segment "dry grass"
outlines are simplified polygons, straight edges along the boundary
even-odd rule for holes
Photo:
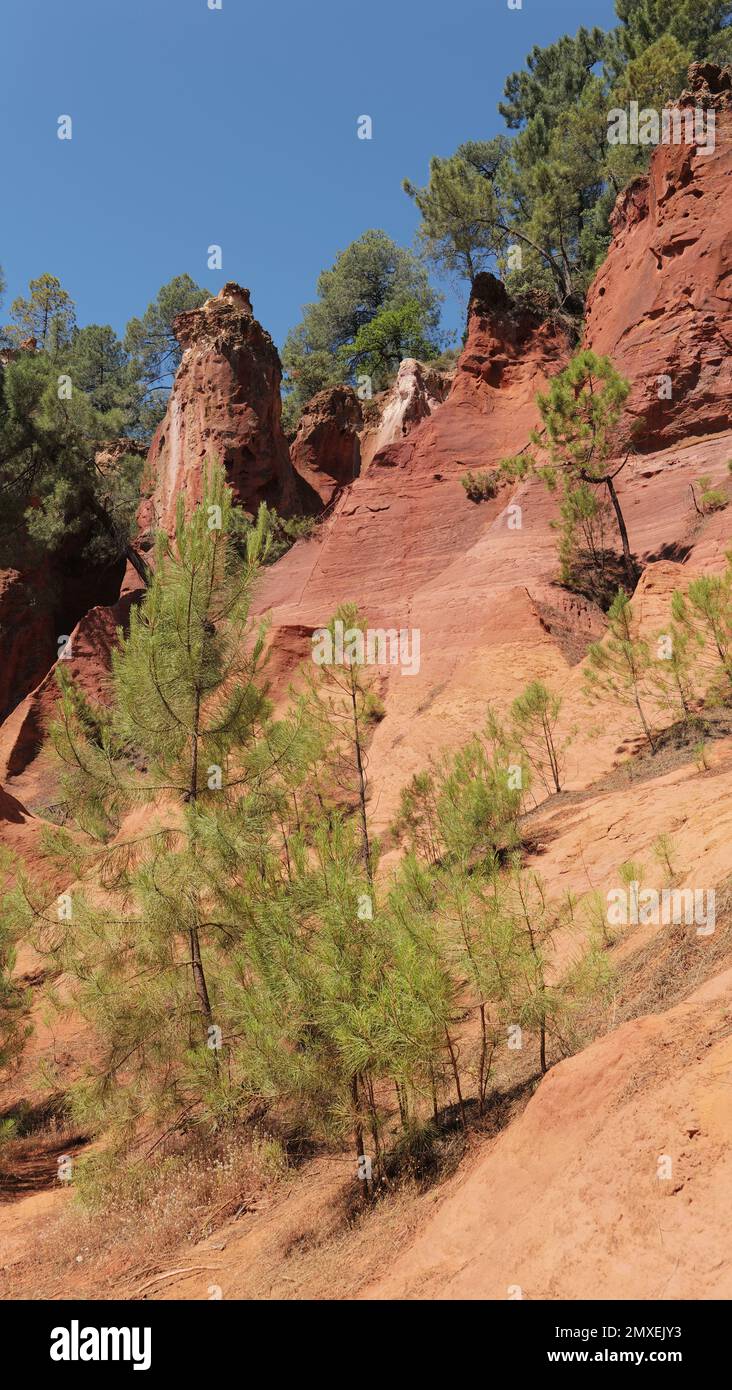
[[[175,1252],[178,1259],[187,1245],[192,1248],[226,1220],[256,1209],[287,1175],[287,1163],[281,1143],[265,1133],[246,1136],[231,1135],[216,1146],[200,1144],[186,1153],[135,1164],[117,1163],[100,1153],[78,1161],[74,1194],[60,1215],[39,1232],[32,1254],[5,1271],[4,1297],[53,1299],[74,1296],[94,1298],[128,1297]],[[45,1136],[35,1135],[35,1145],[42,1148]]]

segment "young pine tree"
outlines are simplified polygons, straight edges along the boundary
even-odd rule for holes
[[[617,466],[611,464],[616,432],[631,386],[616,370],[610,359],[582,349],[550,382],[547,392],[536,397],[544,429],[532,431],[531,442],[546,455],[542,461],[528,451],[502,461],[502,468],[511,477],[522,477],[534,472],[553,492],[561,478],[572,490],[582,484],[606,493],[614,511],[621,542],[627,583],[631,592],[637,580],[637,570],[631,551],[626,525],[614,481],[627,462],[627,457]]]
[[[678,722],[689,728],[699,719],[694,712],[696,693],[695,679],[698,662],[698,653],[693,635],[681,625],[672,621],[667,626],[665,630],[657,635],[655,658],[650,673],[650,679],[656,701],[660,709],[669,715],[674,723]]]
[[[26,882],[16,902],[37,924],[42,942],[72,979],[75,1004],[94,1027],[101,1045],[77,1098],[91,1119],[114,1122],[130,1137],[141,1120],[200,1118],[215,1113],[237,1082],[238,1053],[229,1043],[230,1030],[219,1006],[242,926],[228,915],[220,868],[222,843],[230,842],[232,816],[248,824],[252,892],[267,880],[255,867],[266,854],[270,814],[268,704],[257,682],[263,638],[250,630],[248,614],[262,535],[253,531],[246,564],[234,557],[229,540],[232,502],[221,468],[210,470],[205,499],[187,522],[180,499],[175,540],[157,536],[153,579],[113,657],[109,707],[92,709],[68,679],[62,682],[61,712],[51,734],[61,762],[68,815],[78,834],[66,829],[53,835],[48,851],[82,882],[51,906]]]
[[[702,575],[691,582],[686,593],[675,591],[672,601],[672,616],[678,626],[697,648],[700,667],[708,672],[711,684],[708,693],[708,698],[728,701],[732,692],[732,553],[727,558],[727,567],[721,575]]]
[[[634,707],[652,753],[656,751],[656,743],[648,719],[644,703],[644,696],[647,689],[651,659],[648,644],[635,633],[632,607],[628,597],[622,589],[617,595],[608,613],[609,632],[603,643],[594,643],[589,647],[586,674],[586,692],[589,698],[595,700],[606,698],[608,694]]]
[[[573,926],[574,904],[571,898],[559,903],[548,900],[545,886],[538,874],[525,871],[516,861],[502,885],[501,910],[507,915],[512,938],[513,978],[513,996],[510,1005],[514,1021],[524,1030],[538,1034],[540,1066],[543,1075],[548,1069],[548,1042],[553,1038],[562,1046],[564,1025],[581,1000],[600,997],[610,978],[608,958],[593,936],[586,947],[578,952],[570,965],[562,974],[558,974],[554,963],[557,934],[570,932]]]
[[[383,707],[376,691],[374,671],[366,664],[365,623],[354,604],[346,604],[338,609],[327,629],[322,630],[320,648],[314,651],[315,671],[309,669],[303,707],[305,719],[320,738],[321,754],[319,758],[329,795],[347,806],[355,806],[359,828],[362,859],[368,883],[372,888],[374,877],[374,848],[368,823],[368,743],[373,726],[382,717]],[[344,651],[340,651],[341,633]]]
[[[22,1049],[29,1030],[27,1022],[28,992],[20,986],[15,976],[17,938],[13,923],[12,904],[4,899],[0,901],[0,1071],[6,1067],[17,1058]],[[7,850],[0,853],[0,872],[8,881],[14,872],[12,857]],[[0,1140],[4,1132],[0,1120]]]
[[[539,679],[531,682],[514,701],[511,707],[512,729],[520,746],[548,792],[560,793],[564,760],[563,756],[570,738],[561,739],[557,729],[562,705],[561,696],[552,693]]]
[[[604,593],[608,572],[608,538],[612,515],[609,503],[599,493],[595,486],[582,482],[573,487],[570,478],[565,477],[558,521],[552,523],[559,535],[560,578],[562,583],[569,588],[581,588],[583,581],[582,562],[587,557],[597,578],[599,597]]]

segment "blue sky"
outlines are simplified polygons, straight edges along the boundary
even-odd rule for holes
[[[153,298],[161,284],[183,270],[215,292],[229,278],[250,287],[255,313],[279,345],[313,294],[318,272],[367,227],[381,227],[402,244],[412,245],[417,218],[400,180],[425,181],[431,154],[449,155],[463,139],[489,137],[504,127],[496,109],[507,73],[520,66],[531,47],[595,22],[609,28],[614,21],[612,0],[523,0],[522,10],[509,10],[507,0],[278,0],[223,0],[222,11],[209,11],[206,0],[22,0],[4,6],[0,92],[4,202],[0,256],[9,283],[4,315],[11,299],[43,270],[58,275],[77,303],[78,321],[111,323],[118,331]],[[463,326],[464,290],[446,289],[445,322],[450,329]],[[223,271],[207,270],[207,247],[214,242],[223,248]],[[373,120],[372,141],[356,138],[356,119],[367,113]],[[57,118],[73,117],[73,140],[57,139]]]

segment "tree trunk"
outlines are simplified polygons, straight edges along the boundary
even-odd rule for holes
[[[453,1073],[455,1081],[463,1129],[467,1131],[467,1121],[458,1068],[452,1041],[447,1028],[445,1028],[445,1034],[449,1051]]]
[[[631,593],[634,589],[637,581],[637,570],[631,553],[626,525],[618,497],[612,478],[608,476],[605,481],[616,516],[622,543],[626,573]]]
[[[643,728],[652,753],[655,754],[656,748],[654,740],[650,731],[637,691],[636,689],[634,692],[634,699]]]
[[[361,1112],[358,1075],[356,1074],[352,1077],[351,1086],[351,1092],[354,1114],[354,1137],[357,1159],[357,1173],[360,1180],[362,1160],[366,1158],[364,1151],[363,1124]],[[364,1175],[362,1180],[365,1200],[369,1199],[369,1186],[368,1177]]]
[[[373,888],[372,862],[366,810],[366,780],[362,754],[360,733],[356,700],[355,684],[351,680],[351,696],[353,713],[354,733],[354,742],[359,783],[359,810],[364,859],[369,888]]]
[[[201,1014],[207,1030],[212,1024],[212,1014],[205,973],[201,955],[199,934],[197,927],[191,926],[189,933],[191,952],[191,961],[195,990]],[[200,722],[200,692],[197,690],[194,709],[194,719],[191,737],[191,768],[189,790],[189,801],[195,804],[197,797],[199,720]],[[214,1052],[214,1061],[218,1061]]]
[[[479,1114],[482,1118],[484,1111],[485,1093],[487,1085],[486,1068],[487,1050],[487,1037],[485,1011],[485,1003],[480,1003],[479,1011],[481,1026],[481,1047],[479,1067],[478,1088]]]
[[[149,567],[145,561],[134,549],[131,544],[127,543],[120,547],[125,557],[133,566],[146,588],[148,588],[151,580],[151,573]],[[105,509],[90,492],[89,497],[90,508],[107,533],[116,543],[120,544],[119,534],[111,518]]]

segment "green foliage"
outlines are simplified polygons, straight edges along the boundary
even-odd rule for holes
[[[175,541],[158,536],[153,580],[113,658],[111,706],[94,709],[68,678],[61,677],[61,712],[51,734],[61,765],[68,828],[47,834],[47,851],[59,869],[73,870],[79,885],[55,905],[24,881],[15,898],[16,919],[34,925],[39,945],[66,971],[73,985],[74,1004],[96,1029],[102,1051],[76,1091],[76,1110],[88,1120],[106,1123],[130,1138],[143,1118],[211,1120],[231,1105],[231,1091],[245,1085],[241,1072],[228,1065],[226,1012],[218,1014],[227,972],[246,969],[240,954],[249,919],[236,916],[230,905],[250,882],[267,891],[267,789],[274,758],[288,756],[278,729],[268,724],[268,703],[255,681],[263,638],[248,628],[249,601],[263,537],[254,531],[244,566],[227,540],[232,504],[221,470],[212,470],[204,502],[187,523],[180,507]],[[234,853],[240,860],[238,871],[221,884],[220,857]]]
[[[673,839],[668,833],[664,832],[657,837],[652,846],[653,854],[666,873],[669,884],[673,885],[676,879],[675,859],[677,852],[677,848]]]
[[[46,273],[30,281],[28,297],[18,296],[10,306],[11,322],[4,331],[8,339],[16,346],[28,338],[34,338],[39,349],[54,355],[69,343],[75,324],[75,307],[68,293],[62,286],[57,277]]]
[[[693,636],[683,625],[670,621],[663,632],[658,634],[655,661],[650,671],[650,680],[655,700],[659,708],[671,717],[673,723],[680,722],[688,727],[694,724],[696,717],[694,712],[697,651]]]
[[[421,336],[436,352],[438,345],[439,302],[418,259],[409,251],[400,247],[381,230],[369,230],[338,255],[332,267],[322,272],[317,281],[317,299],[304,307],[302,320],[288,335],[282,354],[286,372],[284,418],[288,428],[294,426],[304,405],[318,390],[341,381],[351,373],[350,357],[342,351],[357,341],[359,331],[384,311],[400,310],[407,303],[419,305],[419,315],[412,309],[413,322]]]
[[[142,394],[135,363],[131,362],[121,342],[109,325],[92,324],[75,330],[63,356],[62,370],[70,376],[74,390],[83,392],[96,412],[106,417],[105,425],[110,437],[134,432],[138,423]]]
[[[532,441],[537,446],[544,445],[550,458],[545,470],[548,483],[554,483],[558,472],[562,470],[575,479],[592,484],[605,481],[606,463],[613,451],[615,431],[630,391],[630,384],[617,372],[609,358],[598,355],[586,349],[575,354],[568,366],[550,380],[547,392],[536,397],[545,433],[533,432]]]
[[[6,910],[7,899],[4,894],[0,901],[0,1069],[7,1067],[21,1052],[29,1030],[26,1020],[29,1003],[28,991],[21,987],[14,975],[16,959],[17,930],[13,925],[11,913]],[[10,881],[14,870],[13,858],[7,850],[0,852],[0,873],[6,886]],[[0,1144],[14,1135],[13,1121],[0,1121]]]
[[[729,504],[729,497],[720,489],[713,487],[711,480],[707,475],[696,480],[700,490],[699,505],[700,509],[704,514],[708,514],[725,509]]]
[[[672,600],[672,617],[683,639],[690,644],[693,655],[689,656],[709,682],[705,697],[712,702],[719,700],[727,704],[732,694],[732,554],[728,554],[726,570],[720,575],[702,575],[691,581],[686,592],[675,591]]]
[[[419,188],[406,178],[403,183],[404,190],[414,201],[422,217],[418,233],[422,251],[431,263],[450,274],[464,275],[470,283],[503,244],[508,230],[502,217],[495,185],[507,155],[508,143],[503,136],[494,140],[461,146],[453,157],[446,159],[434,157],[430,162],[430,175],[427,187]]]
[[[608,535],[612,522],[609,504],[600,496],[593,485],[583,482],[573,485],[570,479],[564,477],[559,519],[551,524],[559,533],[560,579],[566,587],[582,591],[584,586],[583,562],[587,559],[598,578],[602,590],[609,575]]]
[[[608,634],[603,642],[593,644],[589,647],[585,689],[589,699],[598,700],[610,696],[634,707],[651,751],[655,752],[656,744],[645,710],[643,698],[647,690],[652,659],[647,642],[636,634],[632,606],[626,593],[621,590],[608,611]]]
[[[399,307],[382,309],[371,319],[360,327],[353,342],[343,346],[339,354],[345,376],[350,377],[364,371],[371,379],[373,389],[382,389],[396,372],[401,361],[408,356],[427,361],[436,355],[434,334],[430,332],[429,311],[417,299],[406,299]]]
[[[481,472],[475,475],[469,470],[460,480],[469,500],[477,503],[486,500],[490,500],[497,495],[500,480],[495,473]]]
[[[732,55],[729,0],[617,0],[618,26],[610,32],[584,27],[543,48],[534,45],[522,69],[509,75],[499,109],[514,137],[462,144],[451,157],[431,160],[429,183],[422,189],[407,180],[403,185],[422,215],[418,239],[427,258],[446,273],[464,275],[469,281],[495,257],[511,292],[546,313],[549,305],[576,329],[589,285],[610,241],[610,217],[617,195],[648,164],[649,148],[608,144],[608,110],[634,101],[660,109],[684,89],[689,61],[712,56],[724,62]]]
[[[127,324],[124,343],[125,351],[136,364],[136,372],[145,394],[144,407],[141,414],[141,426],[145,434],[151,433],[164,414],[167,396],[181,358],[181,349],[174,331],[174,322],[178,314],[199,307],[210,297],[210,293],[195,283],[188,274],[176,276],[160,288],[156,297],[148,306],[141,318],[134,317]]]
[[[527,57],[525,68],[510,75],[506,80],[504,92],[505,100],[499,103],[499,110],[510,129],[523,129],[532,120],[539,119],[546,125],[550,125],[557,115],[575,103],[581,95],[587,82],[588,73],[604,58],[608,36],[596,26],[590,31],[582,26],[574,37],[566,35],[544,49],[535,45]]]
[[[702,59],[708,56],[713,40],[732,19],[732,3],[728,0],[616,0],[616,12],[621,23],[615,34],[619,51],[626,56],[639,57],[656,40],[668,33],[690,51],[693,58]]]
[[[567,540],[571,548],[577,521],[597,523],[599,512],[588,508],[586,492],[581,487],[604,487],[615,511],[629,587],[634,587],[637,574],[614,481],[624,464],[611,469],[609,462],[615,447],[617,427],[630,391],[630,383],[617,372],[609,358],[582,349],[549,383],[546,393],[539,393],[536,400],[544,428],[532,431],[531,442],[540,455],[528,451],[502,460],[501,468],[507,476],[518,480],[534,473],[554,492],[561,479],[565,490],[561,559],[565,570],[570,557],[567,551]],[[595,559],[604,563],[604,558],[595,547]]]
[[[59,362],[46,353],[25,353],[2,369],[0,404],[0,488],[4,500],[0,525],[0,564],[20,566],[40,564],[44,557],[72,560],[76,564],[106,565],[121,558],[128,547],[139,493],[140,461],[134,456],[122,456],[111,472],[102,474],[96,464],[96,451],[109,436],[109,417],[96,411],[88,396],[78,389],[67,400],[59,384]]]
[[[255,521],[251,520],[247,513],[240,508],[235,508],[232,513],[230,529],[231,541],[236,551],[245,559],[250,535],[256,529],[260,529],[265,541],[261,561],[263,565],[273,564],[285,554],[297,541],[311,535],[315,526],[315,519],[308,517],[283,518],[273,509],[262,503]]]
[[[571,740],[571,734],[561,738],[558,729],[562,705],[561,697],[550,691],[539,679],[530,682],[520,696],[515,699],[511,707],[511,720],[512,734],[547,791],[561,792],[565,750]]]
[[[399,838],[405,838],[411,850],[429,863],[459,865],[467,868],[479,862],[490,866],[518,847],[520,840],[518,821],[530,782],[528,766],[489,712],[485,730],[454,753],[435,760],[428,771],[415,776],[402,793],[399,812],[393,828]]]

